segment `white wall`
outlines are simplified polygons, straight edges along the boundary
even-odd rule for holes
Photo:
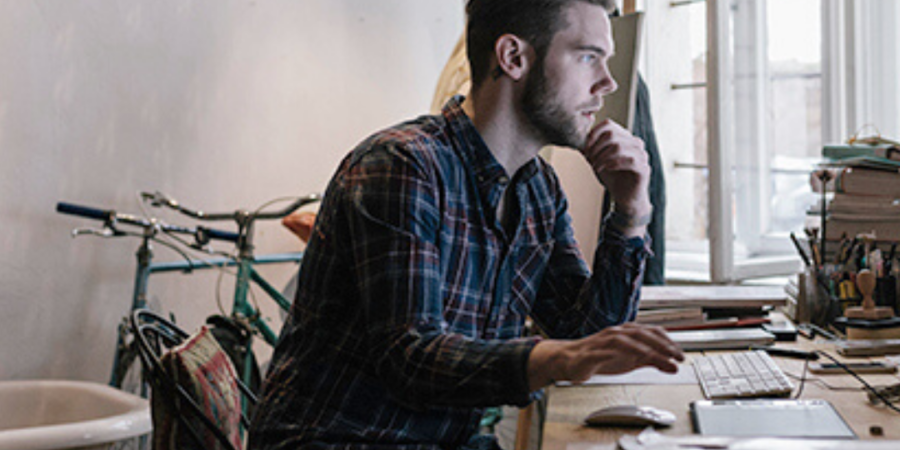
[[[65,200],[138,213],[135,191],[158,189],[206,211],[253,207],[275,197],[321,191],[343,155],[370,132],[427,111],[439,73],[463,27],[463,2],[442,0],[282,0],[262,1],[180,0],[153,1],[82,0],[77,2],[0,0],[0,331],[0,379],[61,378],[106,381],[114,343],[115,327],[130,302],[136,240],[128,239],[69,238],[70,229],[90,222],[54,213],[55,202]],[[151,289],[165,310],[173,310],[183,326],[193,328],[215,307],[215,275],[165,275],[151,280]],[[258,229],[258,245],[261,252],[299,249],[299,242],[275,224]],[[294,268],[264,272],[285,284]],[[169,250],[157,247],[158,260],[176,258]],[[182,219],[165,215],[172,223]]]

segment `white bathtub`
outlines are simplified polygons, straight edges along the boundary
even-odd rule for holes
[[[0,450],[38,450],[82,448],[87,449],[104,449],[114,442],[148,433],[151,429],[149,403],[144,399],[98,383],[71,381],[0,381]]]

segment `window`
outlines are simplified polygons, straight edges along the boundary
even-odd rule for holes
[[[842,141],[863,124],[874,123],[885,136],[897,137],[900,126],[897,109],[900,102],[896,80],[898,65],[897,23],[900,7],[894,1],[804,0],[689,0],[645,3],[647,14],[642,71],[650,88],[654,120],[665,165],[668,196],[667,228],[667,273],[670,278],[727,282],[796,272],[800,264],[787,237],[791,231],[802,233],[806,209],[816,200],[808,188],[808,177],[824,142]]]

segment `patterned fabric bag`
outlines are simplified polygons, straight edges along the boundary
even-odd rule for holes
[[[222,349],[208,328],[204,325],[198,333],[161,357],[162,366],[176,384],[189,393],[207,417],[221,430],[236,449],[243,449],[240,425],[241,397],[236,383],[237,375],[229,357]],[[177,416],[177,405],[186,412],[189,407],[178,403],[183,401],[177,394],[154,390],[151,398],[153,422],[153,449],[158,450],[182,450],[196,448],[196,444]],[[187,413],[185,418],[203,438],[203,449],[218,450],[225,449],[199,418]]]

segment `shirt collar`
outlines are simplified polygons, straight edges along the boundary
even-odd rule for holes
[[[497,184],[506,184],[510,182],[510,176],[494,157],[471,120],[463,110],[461,105],[464,99],[460,94],[450,99],[442,109],[442,114],[448,122],[454,138],[457,142],[457,149],[463,158],[471,167],[480,189],[489,189]],[[533,159],[519,170],[518,178],[521,182],[530,179],[537,171],[537,162]]]

